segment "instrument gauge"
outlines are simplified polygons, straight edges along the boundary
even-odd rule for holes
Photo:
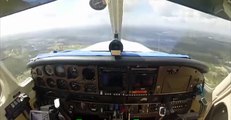
[[[52,66],[51,65],[47,65],[44,67],[46,74],[50,76],[54,74],[54,70]]]
[[[73,78],[73,79],[78,77],[78,72],[77,67],[73,66],[72,66],[68,68],[67,73],[69,75],[67,75],[69,79]]]
[[[55,71],[56,75],[60,77],[64,77],[65,75],[65,69],[63,65],[59,65],[55,67]]]
[[[56,86],[56,84],[55,80],[54,80],[50,78],[48,78],[47,81],[47,85],[52,88]]]
[[[57,82],[57,84],[58,88],[63,89],[67,89],[68,88],[68,84],[67,81],[66,81],[62,79],[58,79]]]
[[[94,80],[95,74],[95,73],[94,69],[90,68],[85,68],[84,70],[83,68],[82,74],[84,79],[87,80]]]
[[[70,86],[72,90],[77,90],[75,91],[80,90],[80,86],[76,81],[72,81],[71,83],[70,81]]]
[[[107,5],[105,0],[90,0],[89,5],[90,3],[91,8],[95,9],[96,10],[103,10]]]

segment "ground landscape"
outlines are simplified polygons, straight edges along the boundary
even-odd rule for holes
[[[230,73],[231,73],[231,36],[229,36],[212,33],[197,31],[195,30],[175,29],[152,27],[124,27],[122,38],[126,40],[138,42],[146,46],[151,49],[156,51],[160,51],[170,53],[185,54],[189,55],[193,59],[200,60],[209,66],[210,71],[206,75],[206,82],[209,86],[214,87]],[[86,28],[82,29],[78,28],[60,29],[37,32],[1,37],[0,40],[1,45],[0,49],[1,53],[0,59],[14,76],[17,77],[17,81],[21,81],[28,77],[30,73],[26,65],[30,59],[41,53],[46,53],[55,50],[80,49],[98,42],[107,41],[112,39],[112,35],[110,31],[110,26],[104,27]]]

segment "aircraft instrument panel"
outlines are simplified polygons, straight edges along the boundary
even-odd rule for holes
[[[197,86],[203,84],[204,80],[203,72],[204,74],[208,69],[200,62],[187,58],[168,58],[170,59],[155,57],[128,57],[115,58],[112,56],[97,56],[93,57],[84,56],[74,57],[76,59],[65,57],[54,57],[35,60],[28,64],[31,68],[31,74],[35,84],[34,90],[36,91],[37,103],[39,106],[51,104],[55,98],[60,98],[61,103],[61,107],[63,114],[70,119],[76,119],[76,116],[82,115],[86,117],[93,116],[93,118],[111,119],[114,118],[133,119],[137,118],[144,119],[158,119],[163,115],[167,114],[165,110],[170,109],[177,114],[185,114],[193,110],[191,107],[197,93]]]

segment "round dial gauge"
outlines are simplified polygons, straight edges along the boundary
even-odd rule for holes
[[[53,88],[54,86],[55,88],[56,84],[55,80],[54,80],[50,78],[47,79],[47,84],[48,86]]]
[[[69,87],[67,86],[68,84],[65,80],[61,79],[58,79],[57,82],[57,84],[58,88],[63,89],[67,89]]]
[[[46,64],[45,69],[46,74],[50,76],[54,74],[54,70],[52,66],[51,65],[47,65]]]
[[[64,77],[65,75],[65,71],[64,66],[60,65],[58,65],[57,67],[56,65],[55,71],[57,76]]]
[[[80,86],[76,81],[72,81],[71,83],[70,81],[70,86],[72,90],[80,90]]]
[[[103,10],[106,6],[107,5],[105,0],[90,0],[90,2],[89,3],[92,8],[96,10]]]
[[[67,71],[68,74],[68,78],[77,78],[78,76],[78,71],[76,67],[74,66],[70,66],[72,67],[69,67]]]
[[[90,68],[85,68],[84,70],[83,68],[82,74],[84,79],[89,80],[93,80],[95,76],[95,73],[94,69]]]

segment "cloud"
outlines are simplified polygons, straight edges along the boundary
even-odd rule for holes
[[[107,8],[101,11],[96,11],[90,8],[88,0],[73,0],[69,1],[63,0],[59,0],[54,2],[22,12],[2,18],[0,19],[0,23],[1,35],[6,35],[18,33],[23,33],[47,29],[61,28],[74,27],[86,27],[100,25],[110,25],[110,21],[108,12]],[[168,1],[160,0],[124,0],[124,7],[123,26],[126,27],[126,25],[139,26],[164,26],[171,27],[184,28],[207,31],[220,33],[225,34],[231,34],[231,22],[198,11]]]
[[[101,11],[96,11],[90,8],[88,0],[73,0],[69,2],[65,0],[61,0],[54,2],[41,6],[34,8],[18,13],[5,17],[0,19],[1,33],[1,35],[6,35],[36,31],[47,29],[62,28],[73,27],[77,27],[96,26],[102,24],[110,24],[110,22],[107,9],[105,9]]]
[[[131,12],[131,10],[137,6],[138,6],[138,5],[140,1],[141,0],[134,0],[130,1],[128,0],[124,0],[124,7],[123,8],[124,12]]]
[[[200,30],[217,33],[223,34],[230,35],[231,31],[231,22],[218,17],[213,16],[206,13],[201,12],[197,10],[192,9],[178,4],[167,1],[153,0],[149,0],[150,5],[151,5],[153,10],[158,14],[159,18],[157,18],[161,21],[166,23],[168,25],[166,26],[181,27],[185,26],[184,27],[189,29]]]

